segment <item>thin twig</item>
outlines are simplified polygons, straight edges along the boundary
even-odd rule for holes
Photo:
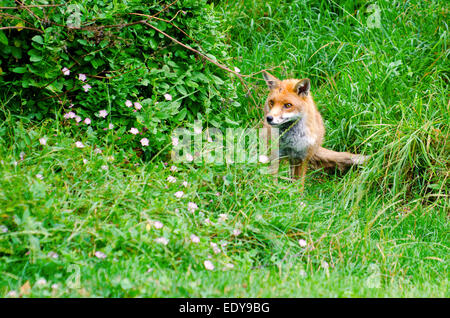
[[[163,31],[144,20],[142,23],[152,28],[156,31],[162,34],[171,40],[183,47],[199,55],[208,61],[212,63],[218,67],[222,69],[239,77],[242,77],[242,75],[230,69],[226,66],[219,63],[218,63],[212,59],[195,49],[181,42],[169,35]]]
[[[21,5],[13,7],[0,7],[0,10],[14,10],[30,8],[34,8],[49,7],[56,7],[65,6],[65,4],[49,4],[45,5]]]
[[[8,26],[6,27],[0,27],[0,30],[11,29],[27,29],[36,31],[41,33],[45,33],[43,31],[38,29],[24,26]]]

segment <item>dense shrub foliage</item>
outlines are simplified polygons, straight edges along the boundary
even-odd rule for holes
[[[213,59],[227,60],[226,47],[217,28],[221,21],[214,15],[213,6],[205,0],[161,1],[96,1],[86,0],[77,2],[53,1],[60,6],[2,9],[1,26],[12,28],[0,30],[0,48],[1,62],[0,89],[4,98],[13,96],[17,101],[21,100],[21,109],[9,109],[30,119],[41,120],[50,117],[64,120],[64,125],[73,127],[75,132],[87,130],[90,140],[106,140],[127,149],[140,146],[139,140],[145,138],[149,139],[148,154],[154,154],[167,144],[169,132],[183,120],[195,118],[200,113],[213,119],[225,101],[229,103],[233,91],[229,83],[224,82],[225,73],[213,65],[204,63],[201,57],[175,43],[164,35],[139,21],[147,20],[150,24],[178,40],[203,52]],[[17,3],[12,0],[1,2],[3,6],[15,7]],[[135,127],[139,133],[135,135],[129,131]]]

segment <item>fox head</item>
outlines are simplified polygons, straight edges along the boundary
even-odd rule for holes
[[[310,80],[308,79],[296,80],[298,79],[279,80],[267,72],[263,72],[263,76],[270,90],[266,103],[266,117],[267,123],[273,126],[277,126],[294,121],[305,115],[306,112],[313,102],[310,93]]]

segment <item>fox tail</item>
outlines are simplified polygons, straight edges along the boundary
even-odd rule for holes
[[[357,154],[353,154],[348,152],[338,152],[321,147],[320,146],[311,158],[310,157],[310,162],[314,167],[319,168],[323,168],[326,170],[330,170],[334,168],[338,168],[342,172],[348,170],[351,166],[364,164],[370,158],[367,156]]]

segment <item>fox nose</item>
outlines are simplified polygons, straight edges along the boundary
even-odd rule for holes
[[[266,118],[268,123],[271,123],[273,121],[273,117],[271,116],[267,116]]]

